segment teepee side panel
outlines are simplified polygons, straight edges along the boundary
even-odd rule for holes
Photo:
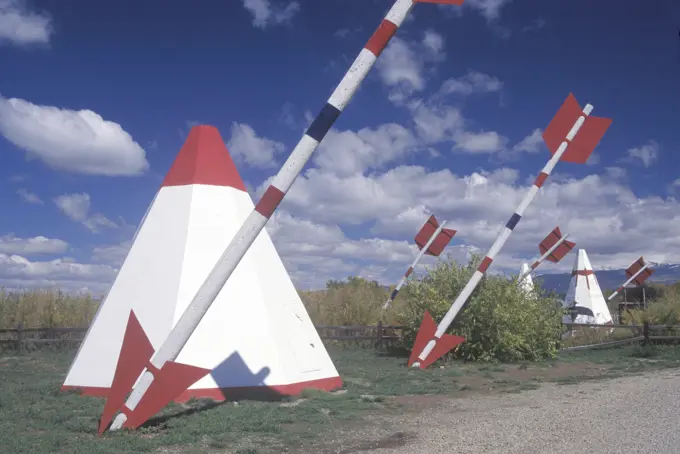
[[[96,388],[107,390],[111,385],[130,311],[134,311],[153,346],[157,349],[165,339],[172,327],[188,226],[188,211],[191,193],[178,187],[162,189],[156,197],[143,222],[110,290],[102,303],[72,364],[64,383],[65,388],[83,388],[93,394],[101,394]]]

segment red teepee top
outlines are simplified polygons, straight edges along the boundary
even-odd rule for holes
[[[218,129],[212,126],[202,125],[193,127],[160,187],[198,184],[220,186],[228,186],[246,192],[246,188],[231,158]]]

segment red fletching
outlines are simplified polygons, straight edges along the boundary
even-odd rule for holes
[[[439,256],[443,251],[456,233],[456,230],[444,228],[430,246],[426,252],[426,254],[434,256]]]
[[[211,370],[169,361],[154,374],[154,379],[148,390],[144,394],[135,409],[127,415],[127,419],[123,427],[133,429],[137,428],[162,409],[186,390],[194,383],[212,371]]]
[[[576,135],[569,145],[561,158],[562,161],[576,163],[585,163],[613,121],[610,119],[592,116],[588,116]],[[583,113],[581,108],[574,96],[570,93],[543,133],[543,138],[552,155],[556,152],[578,119]]]
[[[429,342],[434,338],[437,326],[429,312],[426,310],[408,361],[408,367],[412,367],[413,363],[418,361],[418,357]],[[437,341],[435,347],[424,361],[420,363],[420,368],[424,369],[428,367],[437,360],[466,340],[460,336],[445,334]]]
[[[627,279],[629,279],[637,273],[645,264],[643,257],[641,257],[629,267],[625,271]],[[641,285],[653,274],[654,270],[650,268],[647,268],[639,274],[632,282],[637,285]]]
[[[444,228],[435,239],[426,250],[426,255],[439,256],[449,243],[456,233],[456,230]],[[414,239],[419,249],[422,249],[427,243],[439,226],[439,225],[434,215],[431,215],[430,217],[417,234]]]
[[[111,421],[116,412],[122,407],[129,392],[140,375],[145,368],[154,352],[153,347],[133,311],[130,311],[129,318],[112,383],[107,396],[98,431],[100,436]]]
[[[554,263],[558,263],[567,254],[575,247],[575,243],[568,241],[563,241],[547,258],[547,260]],[[558,226],[539,244],[539,250],[542,256],[544,254],[559,241],[563,237]]]
[[[419,231],[415,237],[414,240],[418,247],[422,249],[435,231],[439,226],[439,225],[434,215],[431,215],[429,218]]]

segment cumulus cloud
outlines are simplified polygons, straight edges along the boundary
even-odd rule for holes
[[[650,140],[645,144],[638,147],[634,147],[627,150],[627,156],[620,161],[625,162],[634,162],[641,163],[646,169],[652,165],[657,161],[661,147],[656,141]]]
[[[52,20],[50,16],[43,12],[32,11],[25,0],[0,0],[0,45],[9,43],[20,46],[34,44],[48,44],[53,33]]]
[[[396,37],[392,39],[376,63],[376,71],[381,80],[389,89],[389,99],[393,102],[399,104],[404,102],[415,93],[420,92],[425,88],[426,84],[425,72],[429,64],[442,61],[445,56],[443,38],[435,31],[427,30],[420,41],[409,41]]]
[[[458,78],[448,78],[442,85],[440,91],[443,94],[452,94],[469,95],[477,93],[481,93],[498,92],[502,90],[504,84],[498,78],[473,70],[468,70],[467,74]]]
[[[26,151],[29,157],[39,159],[52,168],[59,170],[85,174],[115,176],[143,174],[149,167],[144,150],[119,124],[105,120],[98,114],[90,110],[72,110],[50,106],[37,105],[23,99],[13,98],[8,99],[0,96],[0,133],[8,140],[18,147]]]
[[[511,2],[513,0],[466,0],[463,4],[463,8],[469,8],[477,10],[487,21],[495,21],[500,18],[501,11],[503,7]]]
[[[65,194],[57,197],[53,200],[56,205],[68,218],[85,226],[93,232],[99,231],[101,227],[116,228],[119,226],[102,214],[98,213],[90,214],[91,202],[90,195],[86,193],[77,193],[73,194]]]
[[[524,176],[516,169],[507,167],[457,176],[448,170],[429,170],[424,167],[401,165],[382,171],[339,173],[320,161],[298,178],[282,203],[283,212],[269,228],[287,264],[295,270],[298,279],[310,281],[317,271],[327,278],[371,268],[371,276],[381,276],[381,282],[388,283],[398,278],[415,254],[412,237],[431,213],[447,221],[459,231],[447,253],[464,262],[471,252],[485,252],[527,191],[535,175]],[[680,207],[675,199],[655,196],[639,197],[627,186],[625,169],[609,166],[603,175],[589,175],[582,178],[554,175],[539,193],[494,264],[493,272],[515,273],[521,262],[538,256],[537,244],[558,224],[581,247],[587,249],[595,268],[627,267],[630,261],[643,254],[648,260],[664,263],[676,260],[680,253],[680,242],[674,232],[680,219]],[[559,264],[543,264],[542,271],[567,271],[573,264],[568,259]],[[356,231],[357,226],[370,235],[360,238],[349,238],[344,231]],[[346,151],[350,160],[361,151]],[[266,184],[258,188],[260,195]]]
[[[53,239],[42,236],[27,238],[17,237],[11,233],[0,237],[0,254],[18,254],[23,255],[46,254],[64,254],[68,248],[68,243],[59,239]]]
[[[276,167],[276,155],[284,151],[285,147],[282,143],[265,138],[259,137],[250,125],[234,122],[231,131],[231,137],[227,144],[229,150],[231,155],[235,159],[245,161],[248,165],[258,168],[269,168]]]
[[[125,240],[118,244],[98,246],[93,248],[92,253],[92,260],[97,263],[102,263],[117,267],[121,266],[132,245],[132,240]]]
[[[253,16],[253,26],[263,29],[270,25],[289,23],[293,16],[299,11],[300,7],[299,3],[295,1],[288,2],[285,6],[282,4],[276,4],[270,0],[243,0],[243,5]]]
[[[107,265],[85,264],[64,258],[47,261],[32,261],[21,255],[0,253],[0,285],[9,288],[19,289],[34,288],[57,288],[69,291],[89,291],[96,294],[101,294],[107,292],[118,270]]]
[[[43,205],[44,202],[38,195],[31,192],[24,188],[19,188],[16,192],[24,202],[31,204],[36,204]]]

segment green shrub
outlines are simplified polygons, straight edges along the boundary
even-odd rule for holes
[[[561,324],[562,311],[556,298],[537,289],[527,294],[512,280],[502,276],[486,276],[472,294],[463,310],[457,316],[448,332],[466,337],[466,341],[451,354],[455,357],[478,361],[509,361],[532,360],[554,357],[558,351],[558,342],[562,331]],[[408,327],[404,339],[408,347],[412,345],[426,309],[438,323],[478,266],[481,256],[475,256],[467,266],[459,266],[451,259],[440,261],[423,279],[412,281],[404,290],[405,306],[399,314],[400,322]]]

